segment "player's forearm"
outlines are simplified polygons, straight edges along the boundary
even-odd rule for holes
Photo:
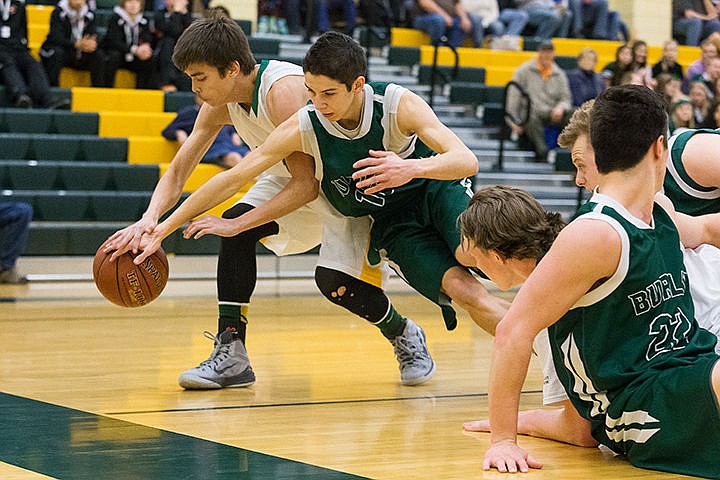
[[[416,178],[424,178],[442,180],[450,180],[461,179],[473,176],[478,172],[478,161],[476,156],[468,149],[464,148],[456,151],[449,151],[445,153],[426,158],[414,160],[418,172],[413,176]]]
[[[319,191],[319,186],[317,180],[311,179],[315,182],[290,181],[287,186],[274,197],[262,205],[249,211],[241,216],[238,220],[242,220],[242,231],[248,230],[285,216],[316,198]]]

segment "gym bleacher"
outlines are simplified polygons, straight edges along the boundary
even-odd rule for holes
[[[156,183],[165,172],[179,145],[159,135],[178,109],[193,102],[193,93],[134,90],[134,73],[120,69],[113,89],[90,88],[89,73],[64,68],[54,95],[71,100],[71,111],[9,109],[5,108],[5,92],[0,92],[0,187],[4,196],[27,201],[35,210],[26,256],[61,255],[91,255],[111,233],[141,218]],[[503,102],[504,88],[517,66],[535,56],[536,42],[524,38],[521,52],[458,47],[458,70],[452,50],[440,46],[437,52],[436,90],[430,91],[435,50],[424,33],[408,28],[393,28],[388,44],[380,43],[382,54],[370,57],[370,80],[399,82],[432,102],[437,115],[465,141],[479,158],[480,168],[475,185],[505,183],[528,189],[548,208],[568,215],[573,212],[581,196],[573,183],[569,153],[558,149],[555,165],[530,163],[531,153],[508,141],[504,145],[505,162],[498,166],[499,126],[504,120]],[[256,34],[248,37],[258,59],[271,58],[300,62],[308,46],[295,36],[283,37]],[[598,69],[614,59],[619,42],[554,38],[558,64],[567,69],[575,67],[575,56],[588,45],[599,53]],[[48,31],[52,4],[52,0],[38,0],[27,6],[29,45],[35,57]],[[207,236],[199,240],[184,240],[178,231],[162,244],[169,254],[217,254],[219,237]],[[222,169],[213,165],[200,164],[184,187],[185,196]],[[115,0],[99,0],[96,16],[101,32],[105,27]],[[680,47],[679,61],[685,68],[700,56],[698,47]],[[648,63],[658,61],[661,46],[649,46]],[[242,193],[210,212],[218,214],[241,197]],[[251,21],[237,21],[249,34]]]

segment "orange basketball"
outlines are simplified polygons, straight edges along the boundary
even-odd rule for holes
[[[95,254],[93,265],[93,277],[96,285],[101,294],[112,303],[125,307],[138,307],[148,304],[159,296],[165,287],[168,279],[169,271],[167,256],[161,248],[150,256],[140,265],[136,265],[132,262],[135,256],[131,252],[127,252],[120,256],[113,262],[109,261],[111,253],[103,253],[102,246]]]

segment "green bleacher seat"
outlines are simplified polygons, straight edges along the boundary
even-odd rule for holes
[[[118,221],[133,222],[140,218],[149,203],[151,192],[93,192],[90,198],[91,215],[95,221]]]
[[[504,87],[489,86],[472,82],[451,82],[451,87],[449,99],[451,103],[462,104],[482,105],[488,103],[503,103],[504,99]]]
[[[155,164],[139,165],[118,164],[113,166],[111,176],[116,190],[131,191],[144,191],[149,192],[153,191],[159,179],[159,166]]]
[[[454,67],[448,66],[438,66],[437,70],[439,74],[437,78],[436,82],[442,82],[443,78],[449,81],[455,81],[480,84],[484,84],[485,80],[485,69],[481,67],[462,67],[458,68],[455,78],[452,77],[454,71]],[[432,70],[432,65],[420,65],[418,73],[418,82],[421,84],[429,84],[431,80]]]
[[[251,50],[256,57],[277,57],[280,53],[280,48],[281,40],[273,38],[255,37],[250,36],[248,39]]]
[[[60,168],[56,165],[47,165],[33,161],[26,161],[24,162],[8,162],[5,166],[6,175],[4,188],[16,190],[53,190],[62,189],[63,186],[59,183],[59,176]]]
[[[528,36],[523,38],[523,50],[526,51],[537,51],[538,47],[541,42],[541,40],[536,37],[532,37]]]
[[[52,115],[50,110],[5,110],[5,121],[8,131],[12,133],[48,133],[52,124]]]
[[[555,171],[566,172],[575,172],[576,169],[572,162],[571,155],[571,151],[568,149],[558,148],[556,149],[555,166]]]
[[[83,161],[81,165],[64,164],[61,169],[61,177],[66,190],[104,190],[109,189],[111,177],[111,167],[108,165],[96,166]]]
[[[41,135],[31,135],[31,145],[30,150],[32,151],[33,159],[42,160],[64,160],[68,161],[79,160],[83,160],[81,153],[81,140],[78,136],[41,134]]]
[[[87,192],[55,191],[39,191],[33,193],[34,220],[41,221],[83,221],[92,220],[89,209],[90,205],[90,196]]]
[[[118,4],[117,0],[96,0],[96,8],[99,9],[104,9],[111,10]]]
[[[23,160],[30,159],[30,147],[31,143],[30,138],[27,134],[20,134],[0,133],[0,159],[19,159]]]
[[[83,225],[76,225],[66,228],[66,233],[68,240],[64,255],[94,255],[98,248],[107,238],[118,230],[123,225],[112,225],[104,224],[100,225],[87,224]]]
[[[166,92],[164,95],[164,112],[176,112],[186,106],[195,104],[195,94],[192,92],[187,92],[178,91],[174,92]]]
[[[95,11],[95,23],[96,27],[102,27],[107,28],[109,19],[113,14],[112,8],[97,8]]]
[[[68,247],[68,230],[65,225],[54,223],[37,223],[33,222],[30,229],[28,241],[25,249],[24,254],[28,256],[53,255],[53,256],[62,255],[67,255]]]
[[[98,135],[99,119],[98,113],[92,112],[76,112],[57,110],[52,112],[52,128],[48,133],[83,135]]]
[[[566,71],[571,70],[577,67],[577,57],[571,56],[555,55],[555,61],[559,67]]]
[[[378,27],[358,26],[359,34],[359,42],[363,47],[370,48],[381,48],[387,46],[390,41],[390,32],[386,29],[382,27]]]
[[[486,126],[499,126],[503,124],[504,120],[504,108],[502,104],[494,103],[484,103],[483,124]]]
[[[128,146],[128,142],[126,138],[111,138],[89,137],[84,137],[81,146],[83,158],[86,161],[123,162],[127,162]]]
[[[220,248],[220,237],[213,235],[206,235],[197,240],[193,239],[184,239],[182,236],[182,230],[178,230],[169,237],[175,237],[173,243],[174,248],[173,252],[178,255],[207,255],[205,254],[217,255]]]
[[[241,28],[247,37],[250,37],[252,34],[252,22],[251,20],[241,19],[234,19],[234,20]]]
[[[2,107],[6,107],[9,105],[10,101],[6,92],[6,90],[4,86],[0,85],[0,108]]]
[[[420,47],[402,47],[394,46],[389,48],[388,57],[388,63],[391,65],[412,67],[420,63]]]

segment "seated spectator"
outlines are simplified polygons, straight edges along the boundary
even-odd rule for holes
[[[652,70],[647,64],[647,59],[648,47],[646,42],[641,40],[635,40],[631,45],[632,50],[633,62],[631,68],[633,71],[638,72],[643,80],[643,84],[652,88],[653,83]]]
[[[689,94],[689,99],[693,107],[695,123],[699,125],[705,122],[710,114],[710,108],[713,100],[713,98],[704,83],[700,82],[692,82]]]
[[[28,49],[26,8],[24,0],[10,0],[2,2],[2,20],[0,28],[0,83],[4,84],[12,106],[18,108],[29,108],[34,105],[44,108],[54,107],[51,93],[49,81],[43,66],[31,56]]]
[[[447,45],[454,48],[462,45],[466,38],[471,38],[474,47],[482,47],[483,41],[483,33],[481,19],[470,15],[465,10],[459,0],[415,0],[413,7],[413,25],[415,29],[420,30],[428,34],[433,45],[437,45],[444,36],[447,40]]]
[[[612,40],[617,40],[620,27],[619,23],[620,19],[618,13],[609,11],[608,0],[569,0],[569,8],[572,14],[572,36],[576,38],[586,38]]]
[[[698,128],[716,129],[720,127],[720,102],[716,102],[711,105],[708,114],[702,124],[697,125]]]
[[[632,48],[627,44],[622,44],[616,49],[615,61],[608,64],[602,69],[601,74],[605,79],[609,87],[610,86],[616,86],[621,84],[621,80],[626,73],[632,71],[633,59]]]
[[[706,70],[702,73],[694,76],[691,80],[691,89],[694,83],[698,82],[702,83],[705,87],[711,100],[714,99],[717,79],[720,79],[720,57],[717,57],[710,60],[706,67]]]
[[[720,22],[718,19],[718,10],[711,4],[704,0],[673,0],[673,35],[685,36],[685,45],[698,46],[700,42],[714,32],[720,32]]]
[[[106,84],[105,65],[106,60],[104,52],[98,49],[97,36],[94,13],[88,6],[86,0],[61,0],[51,14],[49,32],[40,50],[40,56],[51,86],[59,87],[59,79],[61,68],[66,67],[90,72],[92,87],[110,87]]]
[[[541,40],[553,37],[568,37],[571,21],[571,15],[565,3],[552,0],[516,0],[516,8],[528,14],[528,24],[537,28],[535,33],[535,37]]]
[[[468,13],[480,18],[484,33],[492,36],[491,45],[492,49],[516,50],[520,50],[519,38],[528,21],[528,16],[526,12],[512,8],[504,8],[501,12],[499,9],[498,0],[462,0],[462,5]]]
[[[1,201],[0,206],[0,284],[24,284],[28,281],[26,277],[19,274],[16,268],[16,262],[25,249],[29,234],[29,226],[32,219],[32,207],[27,203],[16,201]]]
[[[158,82],[163,91],[174,91],[178,90],[189,91],[191,87],[191,83],[188,77],[176,68],[172,61],[172,55],[176,41],[193,20],[192,16],[188,9],[188,0],[165,0],[165,6],[155,16],[155,32],[157,39],[155,50],[157,56]]]
[[[679,83],[670,73],[660,73],[655,79],[655,84],[654,89],[658,94],[662,96],[666,104],[666,109],[669,115],[674,99],[680,92]]]
[[[283,16],[283,4],[282,0],[260,0],[258,3],[258,14],[259,16],[257,28],[258,33],[276,33],[285,35],[289,33],[287,21]],[[316,4],[318,4],[326,0],[316,0]]]
[[[144,5],[144,0],[120,0],[120,4],[113,9],[113,14],[109,19],[107,32],[102,41],[102,48],[106,51],[107,61],[106,66],[107,84],[113,86],[116,72],[120,67],[136,73],[136,89],[148,89],[157,88],[157,83],[155,77],[155,64],[152,45],[153,37],[151,21],[144,17],[142,10]]]
[[[695,124],[692,105],[688,97],[680,96],[675,101],[671,109],[669,124],[670,135],[675,135],[685,130],[695,128]]]
[[[233,168],[250,149],[242,141],[232,125],[225,125],[220,131],[211,146],[202,159],[201,163],[215,164],[224,168]],[[185,142],[194,127],[202,102],[200,98],[196,96],[194,105],[187,106],[179,110],[175,118],[162,132],[162,136],[171,141],[176,140],[181,144]]]
[[[551,40],[545,40],[539,46],[537,57],[520,65],[513,75],[513,81],[517,82],[527,93],[530,98],[530,110],[529,117],[524,125],[511,124],[512,131],[519,135],[525,135],[533,147],[536,162],[547,162],[548,147],[545,141],[544,130],[545,126],[553,126],[560,129],[567,124],[572,113],[572,95],[570,91],[566,74],[554,61],[554,46]],[[521,118],[523,100],[515,88],[508,91],[508,109],[517,118]]]
[[[683,81],[682,91],[685,93],[689,93],[690,84],[696,76],[705,72],[707,66],[713,58],[718,58],[720,50],[714,41],[710,37],[701,43],[701,58],[689,65]]]
[[[345,24],[342,32],[352,37],[357,23],[357,8],[354,0],[315,0],[316,12],[316,22],[318,32],[323,33],[331,30],[331,14],[335,12],[341,12]]]
[[[674,40],[669,40],[665,42],[664,41],[661,59],[652,67],[652,74],[653,78],[657,78],[659,74],[666,73],[680,81],[684,78],[683,67],[677,62],[678,50],[678,43]]]
[[[567,73],[569,85],[573,100],[573,106],[578,107],[587,101],[595,98],[606,89],[605,79],[595,71],[598,59],[598,54],[594,49],[586,47],[582,49],[577,58],[577,67]]]

